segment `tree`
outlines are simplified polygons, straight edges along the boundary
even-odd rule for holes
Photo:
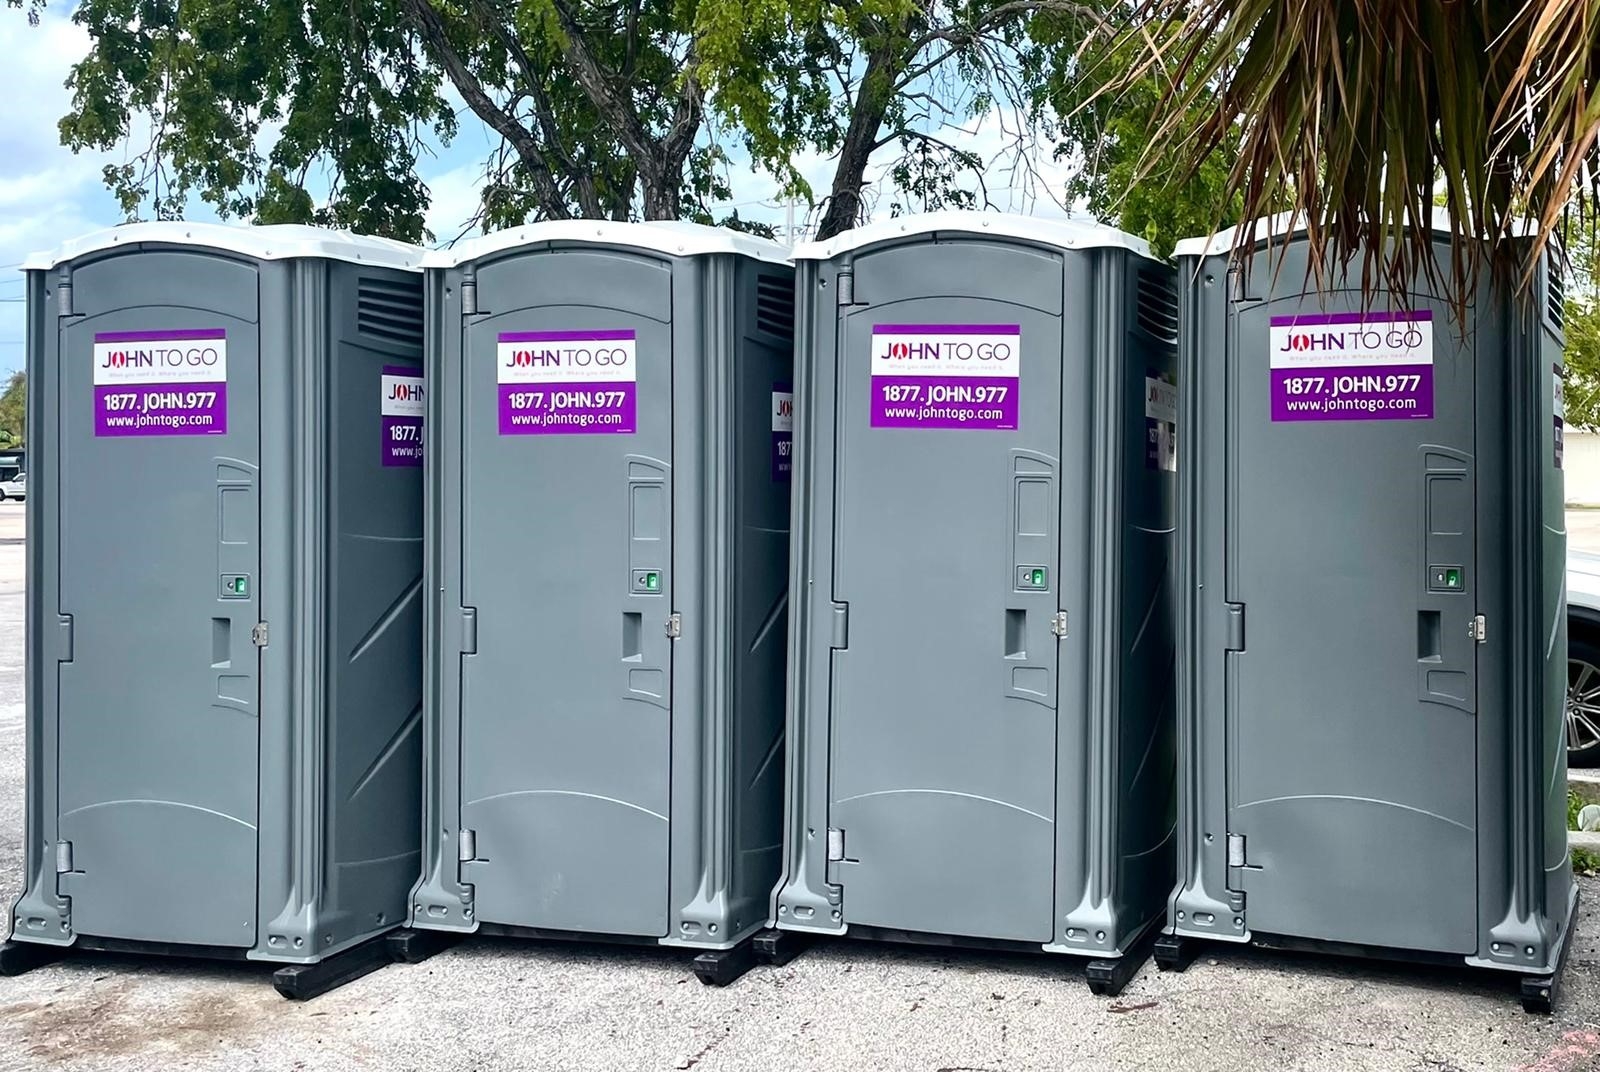
[[[0,445],[15,445],[24,441],[26,429],[26,377],[24,372],[18,371],[12,373],[0,398]]]
[[[1567,228],[1565,246],[1570,269],[1563,311],[1565,374],[1564,383],[1565,421],[1570,426],[1587,431],[1600,430],[1600,226],[1592,218],[1575,222]]]
[[[72,17],[89,30],[93,49],[72,73],[73,107],[60,124],[64,143],[75,149],[133,146],[130,162],[105,173],[131,219],[150,207],[157,217],[177,216],[195,195],[226,216],[339,225],[413,240],[421,237],[429,196],[417,170],[431,140],[449,141],[458,127],[451,91],[500,139],[486,161],[479,223],[492,229],[532,218],[700,218],[728,195],[729,148],[737,145],[795,195],[818,199],[792,161],[805,150],[837,156],[818,228],[825,237],[861,219],[867,168],[881,149],[898,152],[886,164],[898,200],[932,207],[978,203],[991,160],[956,144],[963,124],[1005,102],[1021,108],[1042,66],[1026,28],[1039,12],[1093,11],[1070,0],[428,0],[82,0]],[[1013,129],[1020,160],[1027,132]]]
[[[791,164],[796,150],[808,148],[837,157],[816,235],[828,238],[859,223],[866,208],[866,172],[882,149],[894,152],[884,170],[898,196],[892,208],[974,207],[987,201],[986,176],[998,162],[959,143],[969,141],[967,125],[981,118],[1006,124],[1000,153],[1011,172],[1031,170],[1035,139],[1027,123],[1048,56],[1028,30],[1035,19],[1052,14],[1074,28],[1100,25],[1101,14],[1091,3],[1069,0],[763,0],[746,6],[759,40],[785,42],[784,46],[762,57],[766,78],[737,80],[725,105],[757,163],[787,179],[791,189],[815,201],[815,193]],[[708,53],[720,57],[739,42],[730,39]]]
[[[1146,159],[1146,147],[1158,112],[1172,88],[1142,65],[1145,49],[1144,39],[1104,32],[1123,10],[1112,0],[1102,0],[1102,16],[1090,21],[1075,15],[1048,14],[1035,20],[1030,31],[1048,60],[1044,76],[1035,90],[1033,118],[1059,143],[1055,154],[1077,163],[1065,191],[1070,200],[1084,202],[1093,216],[1146,239],[1158,256],[1168,257],[1178,239],[1204,234],[1239,221],[1243,198],[1227,184],[1231,163],[1238,151],[1238,129],[1230,130],[1217,150],[1188,170],[1170,158]]]
[[[1174,89],[1160,100],[1143,166],[1147,170],[1173,165],[1192,175],[1237,135],[1224,189],[1240,198],[1243,217],[1255,219],[1284,205],[1301,213],[1317,266],[1359,257],[1367,285],[1404,289],[1416,275],[1435,275],[1430,235],[1405,224],[1427,218],[1437,191],[1459,224],[1447,287],[1464,303],[1483,260],[1466,254],[1483,236],[1496,246],[1512,242],[1521,216],[1538,221],[1535,256],[1554,232],[1581,176],[1600,183],[1597,159],[1600,0],[1421,0],[1413,4],[1358,4],[1329,0],[1285,4],[1269,0],[1139,0],[1136,29],[1123,39],[1146,54],[1129,78],[1156,77]],[[1592,206],[1596,186],[1577,192]]]

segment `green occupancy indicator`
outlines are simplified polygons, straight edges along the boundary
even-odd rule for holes
[[[1461,570],[1454,568],[1446,570],[1446,586],[1453,589],[1461,587]]]
[[[645,587],[651,591],[659,590],[659,574],[653,570],[646,573],[645,582]]]
[[[1033,586],[1038,587],[1043,587],[1045,583],[1045,571],[1042,569],[1034,569],[1031,574],[1031,581]]]

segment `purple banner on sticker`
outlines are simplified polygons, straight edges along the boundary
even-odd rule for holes
[[[789,482],[792,472],[793,414],[794,397],[791,384],[787,382],[778,382],[773,384],[772,399],[772,447],[771,470],[772,480],[776,482]]]
[[[1271,317],[1272,326],[1289,326],[1308,327],[1337,325],[1360,326],[1372,326],[1407,325],[1432,321],[1432,312],[1428,310],[1388,311],[1346,312],[1315,314],[1290,314]]]
[[[497,335],[497,406],[500,435],[560,434],[634,434],[637,429],[637,350],[634,330],[590,330],[509,332]]]
[[[105,437],[219,435],[227,433],[227,346],[225,329],[171,329],[167,330],[96,333],[93,340],[93,396],[95,436]]]
[[[1427,419],[1433,417],[1433,365],[1387,366],[1354,365],[1329,367],[1272,369],[1272,421],[1399,419]]]
[[[94,337],[95,343],[162,343],[185,342],[208,340],[222,340],[226,338],[226,330],[218,328],[207,328],[203,329],[180,329],[97,333]]]
[[[871,427],[909,429],[1015,430],[1018,426],[1020,378],[1020,325],[886,324],[873,326],[870,357],[870,421]]]
[[[629,329],[602,329],[598,330],[576,330],[509,332],[500,333],[497,337],[499,343],[542,343],[629,342],[636,340],[636,331]],[[558,348],[557,352],[563,349],[578,350],[582,347]]]
[[[424,459],[424,440],[423,436],[425,400],[423,376],[417,368],[404,366],[385,366],[381,373],[381,464],[386,467],[421,467]]]

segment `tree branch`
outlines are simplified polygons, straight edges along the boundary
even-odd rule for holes
[[[1040,12],[1050,12],[1073,15],[1092,22],[1102,29],[1111,27],[1102,13],[1074,0],[1010,0],[995,6],[967,26],[949,26],[930,29],[911,43],[907,55],[915,55],[935,41],[946,41],[958,47],[963,46],[1017,16]]]
[[[681,205],[683,166],[698,134],[703,118],[701,89],[696,72],[696,52],[692,40],[683,61],[684,73],[672,122],[663,138],[654,138],[637,112],[629,85],[618,86],[590,47],[570,0],[550,0],[562,32],[562,51],[569,69],[632,160],[644,190],[644,215],[651,219],[676,219]],[[637,28],[630,23],[630,34]]]
[[[589,46],[582,26],[567,0],[551,0],[562,32],[562,52],[573,75],[625,148],[642,165],[656,167],[656,145],[633,108],[631,102],[623,99],[612,86],[605,70]],[[645,174],[647,184],[658,176]]]
[[[529,174],[546,215],[558,219],[570,218],[571,214],[543,151],[530,131],[491,98],[450,41],[444,21],[428,0],[402,0],[428,47],[474,113],[511,145]]]
[[[662,144],[663,162],[669,174],[674,175],[679,173],[698,135],[703,117],[701,88],[696,74],[697,54],[695,44],[691,42],[685,55],[683,83],[672,123]]]
[[[877,141],[878,133],[894,95],[889,80],[899,52],[896,41],[880,41],[870,53],[840,152],[826,209],[817,229],[817,240],[825,240],[853,227],[860,215],[864,172]]]
[[[546,151],[557,158],[564,176],[569,180],[583,218],[600,219],[606,215],[595,185],[592,171],[579,165],[563,144],[561,127],[555,116],[552,102],[546,89],[549,72],[537,68],[526,50],[507,24],[503,14],[492,7],[488,0],[470,0],[489,30],[511,58],[520,73],[542,135]]]

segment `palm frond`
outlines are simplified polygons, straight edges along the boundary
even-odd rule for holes
[[[1517,247],[1530,269],[1575,197],[1583,211],[1597,203],[1596,133],[1600,130],[1600,0],[1137,0],[1129,40],[1144,42],[1145,58],[1135,75],[1161,74],[1173,88],[1156,111],[1144,167],[1195,169],[1231,137],[1238,149],[1228,180],[1248,219],[1294,211],[1305,223],[1314,272],[1359,261],[1363,289],[1402,292],[1424,277],[1463,307],[1484,265],[1481,242],[1503,247],[1525,232],[1522,220],[1531,220],[1537,241]],[[1451,214],[1454,255],[1441,276],[1428,223],[1437,204]]]

